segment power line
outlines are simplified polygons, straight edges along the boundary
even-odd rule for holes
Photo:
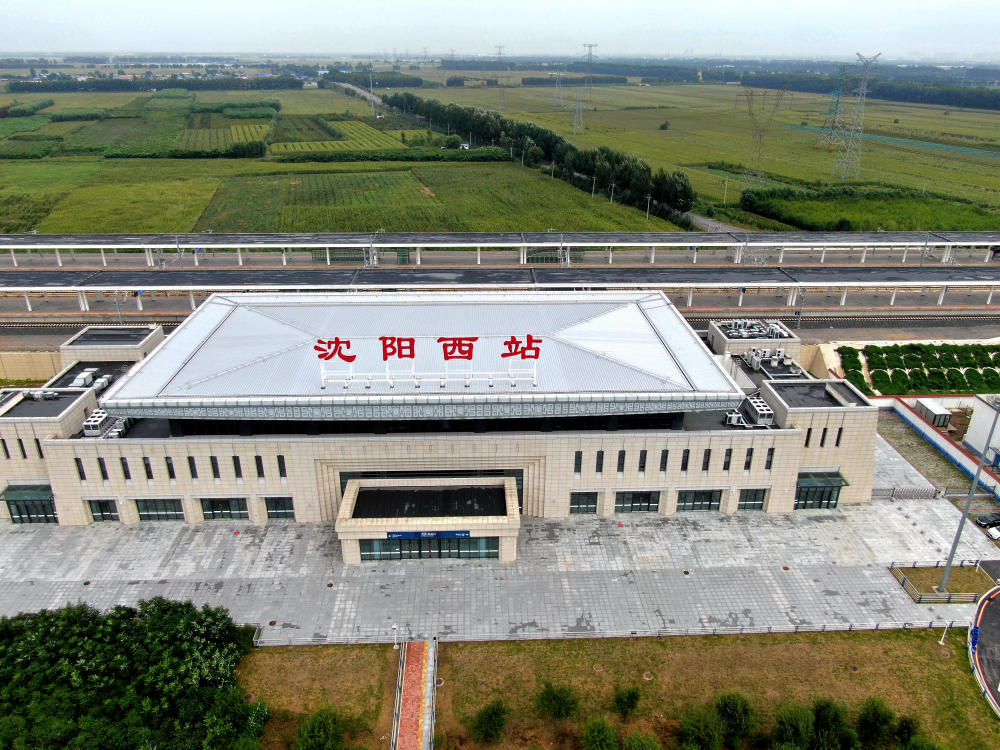
[[[860,176],[860,168],[863,146],[863,136],[864,114],[871,65],[872,66],[882,54],[878,53],[871,57],[865,57],[857,52],[858,64],[862,67],[859,85],[857,89],[854,109],[852,119],[845,132],[845,138],[838,160],[838,166],[841,179]]]

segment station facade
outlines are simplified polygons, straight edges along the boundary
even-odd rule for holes
[[[710,350],[660,292],[436,293],[214,295],[166,338],[159,328],[93,327],[63,345],[64,371],[41,389],[9,389],[0,393],[0,518],[15,523],[52,522],[72,525],[244,519],[251,523],[290,521],[331,524],[347,562],[442,557],[516,559],[521,517],[564,518],[582,513],[614,518],[629,513],[781,513],[870,501],[878,410],[846,381],[813,379],[795,365],[799,340],[779,324],[731,320],[712,325]]]

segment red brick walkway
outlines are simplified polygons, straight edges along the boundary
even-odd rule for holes
[[[403,684],[399,723],[398,750],[422,750],[428,643],[423,641],[406,643],[406,661],[403,678]]]

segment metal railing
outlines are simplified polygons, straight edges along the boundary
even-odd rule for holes
[[[938,495],[938,490],[933,487],[929,488],[913,487],[894,487],[890,488],[873,488],[871,497],[876,498],[905,499],[907,500],[926,499],[935,499]]]
[[[403,640],[398,642],[400,653],[393,713],[393,719],[390,742],[390,746],[392,750],[396,750],[398,746],[400,723],[401,706],[403,694],[403,682],[405,669],[406,665],[407,641]]]
[[[439,639],[436,637],[430,640],[429,646],[433,649],[434,655],[432,665],[433,675],[431,705],[431,716],[430,721],[431,725],[430,734],[429,750],[434,750],[434,739],[436,723],[436,705],[439,652],[437,643]]]
[[[972,671],[980,687],[982,694],[998,717],[1000,717],[1000,704],[984,678],[978,659],[978,643],[979,633],[978,624],[982,619],[982,613],[986,606],[989,606],[1000,593],[1000,585],[985,594],[978,607],[973,621],[967,635],[967,653]]]
[[[919,591],[909,578],[904,571],[909,568],[943,568],[947,561],[913,561],[904,563],[894,562],[890,563],[890,572],[900,583],[905,592],[918,604],[947,603],[977,603],[983,594],[977,592],[937,593],[939,592],[926,593]],[[953,563],[953,567],[974,567],[981,571],[980,560],[961,560]]]

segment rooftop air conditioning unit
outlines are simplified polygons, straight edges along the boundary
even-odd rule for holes
[[[744,424],[743,415],[737,411],[731,411],[726,414],[725,424],[728,426],[739,426]]]
[[[750,395],[741,404],[740,410],[750,424],[760,426],[766,426],[774,424],[774,412],[763,398],[755,395]]]

